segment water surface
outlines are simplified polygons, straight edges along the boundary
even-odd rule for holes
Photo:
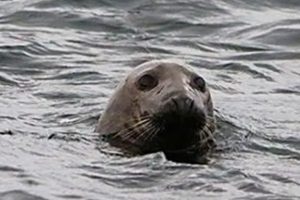
[[[6,0],[0,2],[0,172],[0,199],[150,199],[300,199],[300,52],[300,0],[287,0],[244,1],[240,0],[185,1],[181,0],[87,0],[83,1],[67,0]],[[93,133],[96,122],[118,82],[137,64],[146,59],[177,58],[193,65],[197,71],[204,76],[210,85],[218,120],[218,142],[220,150],[207,165],[197,165],[179,164],[168,161],[160,153],[132,158],[125,158],[104,153],[97,148],[97,135]]]

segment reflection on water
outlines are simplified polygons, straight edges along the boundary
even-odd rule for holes
[[[300,84],[300,1],[288,0],[244,1],[240,0],[218,1],[165,1],[161,0],[143,1],[127,0],[123,1],[89,0],[84,1],[50,0],[8,0],[0,2],[0,190],[0,199],[183,199],[299,199],[300,175],[299,171],[300,157],[300,108],[299,104]],[[97,150],[97,135],[93,131],[97,120],[119,80],[133,67],[147,59],[178,58],[192,64],[208,81],[211,87],[218,119],[218,136],[219,150],[210,164],[199,166],[169,162],[160,153],[132,158],[124,158],[117,155],[106,154]]]

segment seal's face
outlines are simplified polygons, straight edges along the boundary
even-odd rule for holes
[[[142,64],[135,69],[118,88],[110,103],[99,121],[97,131],[107,136],[108,140],[112,145],[120,147],[129,152],[142,154],[159,151],[163,151],[168,159],[181,162],[201,162],[200,160],[214,144],[213,139],[214,123],[212,102],[206,82],[202,77],[194,72],[187,65],[171,62],[153,61]]]

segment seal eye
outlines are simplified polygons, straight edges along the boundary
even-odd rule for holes
[[[206,84],[204,79],[202,77],[198,76],[193,79],[193,83],[194,87],[201,91],[201,92],[205,92],[206,88]]]
[[[140,90],[149,90],[153,88],[158,85],[158,81],[154,76],[147,74],[145,75],[144,75],[138,80],[137,85]]]

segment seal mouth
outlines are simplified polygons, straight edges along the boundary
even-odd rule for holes
[[[185,106],[180,105],[175,108],[166,111],[156,118],[156,124],[160,127],[160,131],[158,132],[159,144],[162,151],[165,155],[167,159],[177,162],[196,164],[202,163],[203,164],[208,162],[206,155],[215,145],[214,139],[211,134],[211,130],[209,129],[210,117],[205,115],[205,113],[191,102]]]
[[[195,145],[196,141],[198,144],[201,138],[199,133],[206,123],[206,116],[203,110],[194,105],[194,101],[188,98],[184,97],[185,98],[172,98],[166,105],[163,110],[154,116],[154,120],[160,130],[158,134],[161,139],[160,141],[163,151],[176,151],[176,150],[188,148]]]

